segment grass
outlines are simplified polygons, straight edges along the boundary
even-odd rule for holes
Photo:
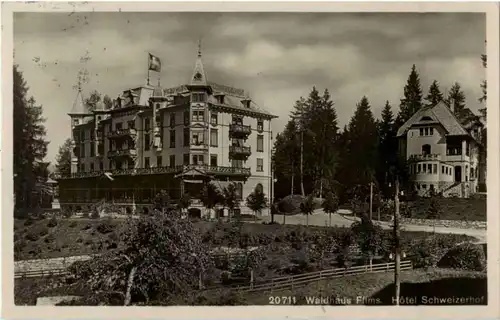
[[[392,305],[394,273],[386,273],[366,274],[315,282],[301,288],[282,290],[271,295],[285,297],[290,296],[296,298],[296,304],[301,305],[309,304],[306,297],[333,297],[333,304]],[[427,270],[419,269],[401,272],[401,297],[417,297],[419,304],[424,304],[423,296],[450,297],[476,297],[481,300],[479,304],[486,304],[487,298],[487,278],[485,272],[477,272],[435,268]],[[269,295],[253,293],[244,295],[244,299],[248,304],[257,305],[270,305]]]
[[[50,219],[38,220],[14,220],[14,227],[14,259],[19,260],[45,258],[53,258],[100,253],[117,245],[117,231],[126,221],[122,219],[60,219],[56,226],[48,227]],[[265,238],[269,242],[281,243],[285,242],[285,235],[293,231],[306,231],[311,234],[324,229],[326,227],[318,226],[281,225],[277,224],[267,225],[255,223],[244,223],[241,230],[261,239]],[[434,233],[402,231],[402,242],[418,238],[432,237]],[[215,222],[199,221],[195,223],[202,233],[216,226]],[[233,226],[229,223],[224,223],[223,227],[227,232]],[[458,237],[462,240],[467,240],[472,238],[464,235]],[[222,245],[227,245],[227,238],[224,236]],[[25,221],[31,221],[27,226]]]
[[[437,198],[439,206],[442,212],[439,219],[446,220],[486,221],[487,215],[487,203],[486,199],[476,198],[465,199],[457,198]],[[426,212],[431,200],[430,198],[422,198],[409,204],[413,209],[412,218],[417,218],[426,219],[427,217]]]

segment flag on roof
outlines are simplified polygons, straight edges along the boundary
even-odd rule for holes
[[[159,58],[149,53],[149,70],[157,72],[160,72],[161,70],[161,62]]]

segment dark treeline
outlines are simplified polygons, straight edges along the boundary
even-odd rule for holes
[[[276,181],[275,190],[275,198],[280,199],[292,193],[307,195],[312,193],[318,196],[325,196],[327,191],[333,191],[340,197],[341,203],[348,201],[351,192],[361,186],[367,191],[370,183],[374,183],[374,191],[386,197],[392,196],[395,177],[397,176],[404,189],[409,188],[405,159],[398,154],[397,129],[422,107],[432,106],[442,101],[452,109],[460,122],[465,123],[480,119],[466,105],[465,95],[459,83],[454,83],[448,92],[442,92],[438,81],[433,81],[425,95],[421,86],[419,74],[415,65],[413,65],[405,86],[403,96],[399,103],[399,109],[396,113],[388,100],[384,105],[380,119],[375,118],[368,97],[364,96],[360,99],[349,122],[343,129],[339,128],[334,103],[327,88],[322,94],[314,86],[307,98],[300,98],[296,103],[283,132],[278,134],[275,141],[273,159]],[[301,177],[301,162],[303,166],[303,176]],[[482,86],[485,98],[485,83]]]

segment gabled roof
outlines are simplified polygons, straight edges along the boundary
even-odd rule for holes
[[[447,107],[445,103],[441,101],[436,105],[427,107],[423,107],[419,110],[405,123],[398,129],[397,136],[399,137],[405,135],[411,126],[415,126],[435,123],[436,124],[441,124],[447,132],[447,136],[454,136],[469,135],[468,133],[460,123],[451,110]],[[425,117],[431,118],[426,121]]]

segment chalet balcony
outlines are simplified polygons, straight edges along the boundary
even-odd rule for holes
[[[229,149],[229,154],[230,158],[237,160],[239,159],[244,160],[246,160],[251,154],[251,147],[247,146],[230,146]]]
[[[135,149],[123,149],[119,150],[114,150],[108,151],[108,157],[112,158],[121,157],[133,157],[137,156],[137,150]]]
[[[203,165],[180,165],[182,166],[169,167],[171,166],[162,167],[140,168],[106,170],[102,171],[82,172],[73,173],[65,176],[59,176],[58,179],[69,179],[90,178],[102,176],[105,173],[110,173],[114,176],[150,175],[161,174],[177,174],[194,169],[209,175],[250,177],[251,173],[251,169],[249,168],[227,167]]]
[[[136,136],[137,134],[137,130],[133,128],[127,128],[125,129],[119,129],[112,131],[108,134],[108,138],[112,139],[115,138],[129,137],[132,138]]]
[[[230,135],[235,138],[247,138],[251,133],[251,128],[249,125],[235,124],[231,124],[229,130]]]
[[[440,161],[441,159],[441,155],[439,154],[415,154],[410,156],[410,160],[417,161]]]

